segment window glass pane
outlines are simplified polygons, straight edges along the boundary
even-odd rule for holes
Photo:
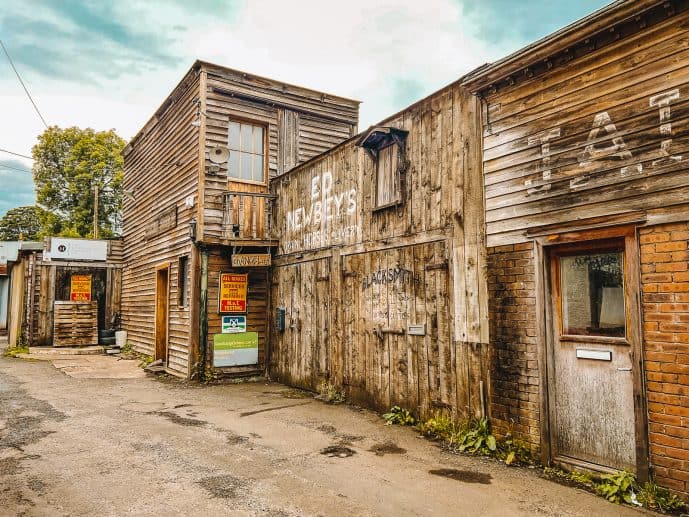
[[[258,181],[264,181],[263,174],[263,155],[253,155],[253,180]]]
[[[248,153],[241,153],[241,171],[240,176],[242,179],[246,179],[251,180],[252,178],[252,155]]]
[[[253,130],[253,148],[252,152],[255,154],[263,154],[263,128],[261,127],[255,126]]]
[[[235,122],[230,122],[229,127],[229,148],[235,150],[239,149],[240,129],[240,124]]]
[[[247,124],[241,124],[241,139],[240,146],[241,144],[240,150],[247,152],[251,152],[252,138],[252,126]]]
[[[229,155],[228,168],[229,176],[237,178],[240,177],[239,172],[239,160],[240,152],[235,150],[231,150]]]
[[[623,252],[613,252],[563,257],[560,259],[561,277],[563,335],[587,335],[625,337],[625,307],[623,277]]]

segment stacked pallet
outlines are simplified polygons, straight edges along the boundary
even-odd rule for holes
[[[54,305],[54,327],[53,346],[58,347],[83,346],[98,345],[98,302],[82,302],[56,301]]]

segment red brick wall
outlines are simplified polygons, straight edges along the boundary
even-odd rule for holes
[[[520,244],[488,248],[488,276],[491,355],[491,384],[490,413],[494,431],[500,436],[510,431],[530,443],[534,452],[540,445],[539,410],[539,378],[536,327],[533,243]]]
[[[643,301],[644,354],[649,418],[649,435],[651,462],[656,483],[689,494],[689,252],[689,222],[642,229],[640,235]]]

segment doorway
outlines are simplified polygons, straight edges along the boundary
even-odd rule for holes
[[[168,358],[168,330],[169,308],[169,264],[156,268],[155,315],[155,360],[162,360],[166,365]]]
[[[643,464],[640,425],[643,429],[643,417],[638,405],[641,373],[639,320],[636,241],[632,234],[604,240],[574,243],[551,248],[548,254],[550,333],[548,352],[548,386],[551,456],[555,462],[571,466],[606,471],[627,469],[643,475],[638,466]]]

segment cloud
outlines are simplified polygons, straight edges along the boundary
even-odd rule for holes
[[[579,0],[575,2],[544,0],[517,1],[511,0],[465,0],[462,4],[465,17],[472,36],[510,48],[509,52],[516,51],[519,47],[537,40],[608,4],[610,0]]]
[[[32,177],[30,172],[19,171],[14,169],[19,169],[28,170],[26,164],[21,161],[13,159],[0,159],[0,218],[10,209],[19,206],[31,205],[35,204],[35,195]]]
[[[377,122],[451,82],[477,66],[500,58],[603,5],[603,0],[558,1],[468,0],[350,0],[343,2],[264,0],[120,0],[115,2],[64,0],[4,0],[0,14],[0,33],[47,123],[66,127],[74,125],[102,130],[113,128],[127,140],[140,129],[197,58],[325,92],[361,100],[360,129]],[[44,128],[2,54],[0,56],[0,147],[27,154]],[[28,195],[25,183],[12,186]],[[2,189],[3,200],[13,198]],[[16,204],[25,204],[26,198],[16,199]]]

